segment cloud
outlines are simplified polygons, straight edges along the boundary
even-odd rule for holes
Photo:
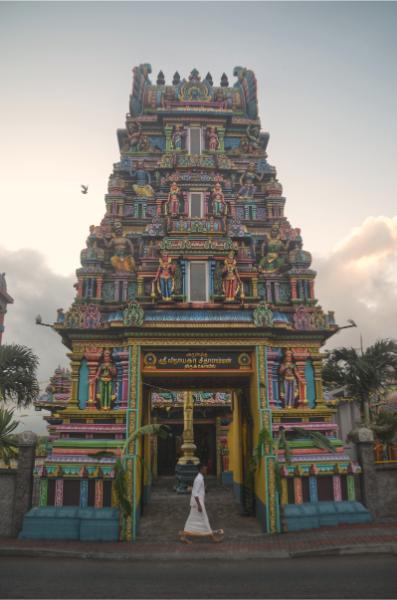
[[[376,339],[388,337],[397,338],[397,216],[391,217],[378,216],[365,219],[361,225],[354,228],[346,238],[337,244],[328,258],[315,258],[314,266],[318,272],[316,294],[325,310],[335,310],[336,322],[342,326],[348,318],[353,318],[359,328],[343,330],[332,338],[327,346],[332,347],[346,345],[359,346],[361,333],[365,346],[372,344]]]
[[[67,365],[67,360],[65,356],[66,349],[62,344],[59,335],[49,328],[36,326],[35,318],[38,314],[42,315],[43,322],[51,323],[55,321],[57,307],[69,307],[73,300],[75,292],[73,285],[76,279],[71,276],[66,277],[54,273],[48,266],[43,255],[32,249],[23,249],[16,251],[9,251],[0,249],[0,270],[6,273],[6,277],[8,293],[14,298],[14,303],[9,305],[5,321],[4,343],[17,343],[31,347],[40,358],[39,373],[39,381],[47,381],[58,364]]]
[[[60,307],[69,307],[73,300],[75,291],[73,285],[75,280],[72,276],[66,277],[55,274],[48,266],[43,255],[32,249],[23,249],[16,251],[9,251],[2,248],[0,252],[0,272],[6,272],[6,277],[8,293],[14,298],[14,303],[8,306],[8,311],[5,317],[5,330],[2,343],[18,343],[32,348],[40,361],[38,372],[38,378],[43,389],[58,365],[68,366],[68,360],[66,356],[67,348],[62,344],[60,336],[49,328],[37,326],[35,322],[36,315],[41,314],[44,322],[53,323],[56,318],[56,309]],[[40,413],[24,409],[22,414],[29,414],[29,418],[23,419],[24,429],[29,428],[44,434],[45,430]]]

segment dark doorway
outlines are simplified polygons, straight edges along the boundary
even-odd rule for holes
[[[203,464],[207,465],[209,475],[216,475],[216,429],[215,424],[205,424],[195,423],[194,428],[194,436],[197,449],[196,455]]]
[[[157,463],[159,476],[174,475],[176,464],[181,452],[180,447],[182,443],[183,423],[168,425],[171,429],[171,433],[172,435],[164,439],[159,437],[158,442]]]

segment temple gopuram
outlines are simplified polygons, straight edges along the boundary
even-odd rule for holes
[[[43,513],[55,520],[89,510],[93,520],[105,510],[118,512],[119,502],[115,481],[115,463],[120,457],[125,467],[126,491],[132,511],[120,517],[118,539],[136,540],[143,505],[149,501],[152,479],[175,475],[175,493],[186,492],[199,460],[207,464],[209,473],[233,489],[236,502],[259,519],[264,532],[271,533],[346,521],[336,515],[350,514],[352,523],[365,509],[356,500],[357,467],[346,453],[333,419],[334,410],[325,405],[322,383],[322,344],[338,330],[332,312],[324,312],[317,299],[311,255],[304,247],[301,230],[290,223],[285,215],[285,197],[274,166],[268,163],[269,134],[261,131],[255,74],[247,68],[235,67],[231,86],[225,73],[217,86],[209,73],[203,79],[195,68],[186,79],[176,73],[169,84],[160,70],[155,83],[151,81],[151,65],[145,63],[133,69],[133,85],[125,126],[117,131],[121,159],[113,165],[105,197],[106,211],[101,223],[90,227],[77,276],[75,301],[67,311],[60,309],[54,327],[69,351],[70,373],[58,370],[37,408],[46,408],[51,450],[36,477],[37,505],[29,516],[39,522]],[[139,428],[152,423],[168,425],[170,434],[166,439],[152,435],[133,436]],[[329,522],[318,520],[323,507],[328,507]],[[26,517],[23,536],[29,536]],[[318,442],[326,438],[328,446]]]

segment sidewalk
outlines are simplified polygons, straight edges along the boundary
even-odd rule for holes
[[[0,556],[83,558],[88,559],[140,561],[151,560],[163,561],[184,560],[233,560],[295,558],[307,556],[368,554],[372,553],[383,554],[397,554],[397,520],[374,524],[329,527],[303,532],[286,533],[270,536],[265,534],[252,540],[228,539],[226,530],[224,542],[217,544],[202,540],[194,540],[190,546],[179,542],[176,531],[175,539],[168,539],[163,542],[139,540],[135,543],[121,543],[33,540],[21,540],[9,538],[0,538]]]

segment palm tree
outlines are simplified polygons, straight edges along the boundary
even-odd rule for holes
[[[357,352],[354,348],[342,347],[335,349],[329,353],[323,369],[323,378],[326,386],[331,389],[344,387],[348,396],[357,401],[363,411],[365,424],[369,426],[371,419],[371,407],[379,400],[379,396],[386,391],[388,387],[397,377],[397,340],[381,339],[364,351]]]
[[[18,452],[15,440],[15,436],[11,433],[15,430],[19,423],[18,421],[13,420],[13,410],[0,409],[0,459],[7,465],[9,465],[12,458],[16,458]]]
[[[15,403],[17,407],[27,407],[37,398],[39,391],[39,385],[36,376],[37,367],[39,362],[37,357],[30,348],[15,344],[0,346],[0,402],[10,402]]]

